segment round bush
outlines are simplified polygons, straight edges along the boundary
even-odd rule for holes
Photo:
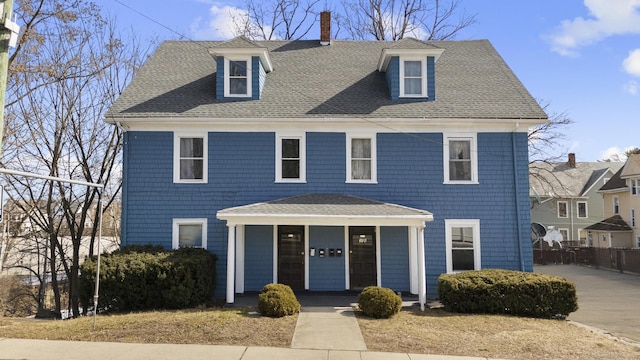
[[[357,299],[359,307],[364,314],[370,317],[377,318],[389,318],[399,312],[402,306],[402,299],[395,293],[391,289],[374,286],[367,287],[359,294]]]
[[[300,312],[300,305],[292,290],[289,286],[282,284],[267,284],[261,291],[258,298],[258,310],[263,316],[276,317],[282,317],[294,314]]]

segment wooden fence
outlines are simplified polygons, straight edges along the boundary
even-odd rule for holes
[[[534,264],[573,264],[573,263],[593,266],[597,268],[606,268],[620,271],[621,272],[631,272],[640,274],[640,249],[616,248],[575,247],[571,248],[558,249],[533,249],[533,258]]]

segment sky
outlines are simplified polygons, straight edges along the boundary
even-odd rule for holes
[[[507,0],[461,0],[461,6],[467,14],[475,14],[477,22],[458,34],[456,40],[488,39],[528,90],[542,104],[547,104],[547,114],[551,117],[564,114],[573,120],[573,124],[563,129],[565,136],[555,154],[575,153],[578,161],[595,161],[608,158],[613,154],[621,154],[627,149],[640,146],[640,0],[539,0],[535,1]],[[195,40],[220,40],[232,38],[229,14],[239,14],[238,7],[245,1],[181,0],[95,0],[109,18],[113,19],[123,31],[132,31],[144,40],[155,38],[160,41],[181,38]],[[314,31],[307,38],[318,38],[318,31]],[[324,0],[330,2],[339,4],[338,0]]]

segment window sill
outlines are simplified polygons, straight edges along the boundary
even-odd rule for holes
[[[174,180],[173,184],[206,184],[209,182],[205,180],[199,181],[184,181],[186,180],[176,181]]]
[[[475,181],[444,181],[443,184],[446,185],[479,185],[479,182]]]
[[[305,179],[302,180],[298,179],[293,179],[289,180],[283,179],[279,179],[274,181],[276,182],[274,183],[281,183],[288,184],[286,183],[295,184],[305,184],[307,183]]]
[[[345,183],[350,184],[377,184],[379,183],[375,180],[346,180]]]

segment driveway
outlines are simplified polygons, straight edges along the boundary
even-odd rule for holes
[[[640,342],[640,311],[638,303],[640,299],[640,276],[620,273],[621,272],[575,265],[536,265],[533,272],[560,276],[572,281],[577,288],[579,310],[569,315],[568,319],[577,322],[604,330],[617,337],[629,339],[635,342]]]

